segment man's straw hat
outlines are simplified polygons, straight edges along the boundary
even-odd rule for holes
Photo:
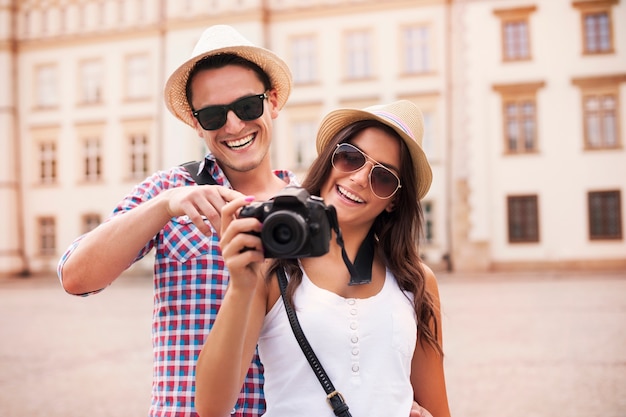
[[[254,45],[233,28],[227,25],[217,25],[206,28],[193,50],[192,57],[175,70],[169,78],[164,89],[165,103],[170,112],[188,125],[193,126],[193,118],[189,104],[186,97],[186,85],[190,72],[196,63],[206,57],[226,53],[235,54],[258,65],[268,76],[273,87],[277,92],[279,109],[283,107],[291,91],[292,78],[291,73],[286,63],[271,51]]]
[[[432,171],[426,156],[422,148],[423,128],[423,115],[417,106],[408,100],[402,100],[387,104],[368,107],[364,109],[340,109],[330,112],[322,121],[317,136],[317,150],[319,155],[324,148],[343,128],[357,121],[376,120],[392,128],[402,139],[408,147],[414,167],[415,178],[417,186],[417,193],[420,200],[428,193],[432,180]]]

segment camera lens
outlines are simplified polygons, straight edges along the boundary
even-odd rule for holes
[[[308,240],[308,229],[304,218],[300,215],[291,211],[279,210],[267,216],[263,223],[261,234],[262,241],[266,249],[272,257],[281,258],[288,258],[293,255],[298,254]]]

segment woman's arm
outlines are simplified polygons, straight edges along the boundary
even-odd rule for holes
[[[213,326],[200,353],[196,366],[196,411],[203,417],[222,417],[229,414],[237,400],[246,374],[249,368],[263,323],[266,311],[267,293],[265,282],[265,270],[261,239],[249,231],[260,232],[260,223],[255,218],[235,219],[234,214],[247,200],[240,198],[226,205],[222,211],[222,236],[220,243],[224,259],[230,273],[229,285]]]
[[[424,341],[423,342],[417,341],[414,354],[412,361],[411,378],[413,387],[415,400],[435,417],[450,417],[450,413],[447,395],[444,372],[443,357],[435,348]],[[426,290],[432,297],[434,304],[436,319],[439,325],[438,340],[442,347],[442,331],[439,294],[437,280],[432,270],[424,265],[424,269],[426,274]],[[434,332],[434,323],[431,323],[431,328]]]

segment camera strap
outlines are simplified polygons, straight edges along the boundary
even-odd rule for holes
[[[204,160],[200,161],[190,161],[180,165],[185,168],[194,180],[198,185],[215,185],[218,183],[216,181],[208,171],[206,168],[206,163],[202,166],[202,170],[200,170],[200,166]]]
[[[342,257],[344,262],[350,273],[350,280],[349,285],[356,285],[367,284],[371,282],[372,268],[374,256],[375,237],[373,229],[371,229],[359,248],[353,265],[346,252],[342,234],[334,206],[328,205],[330,224],[336,234],[336,241],[342,251]]]
[[[283,268],[278,268],[277,273],[279,287],[287,315],[293,332],[305,356],[317,378],[327,395],[327,401],[333,410],[334,414],[339,417],[352,417],[349,411],[349,408],[344,399],[341,393],[337,391],[312,348],[301,327],[295,311],[288,299],[286,295],[287,279],[286,274]]]

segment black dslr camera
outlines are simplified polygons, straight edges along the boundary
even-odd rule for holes
[[[331,207],[325,205],[322,198],[310,195],[306,189],[294,186],[288,186],[268,201],[253,203],[242,208],[239,215],[240,218],[253,217],[262,222],[261,237],[266,258],[296,258],[320,256],[328,252],[331,235],[331,225],[330,220],[335,212]]]

